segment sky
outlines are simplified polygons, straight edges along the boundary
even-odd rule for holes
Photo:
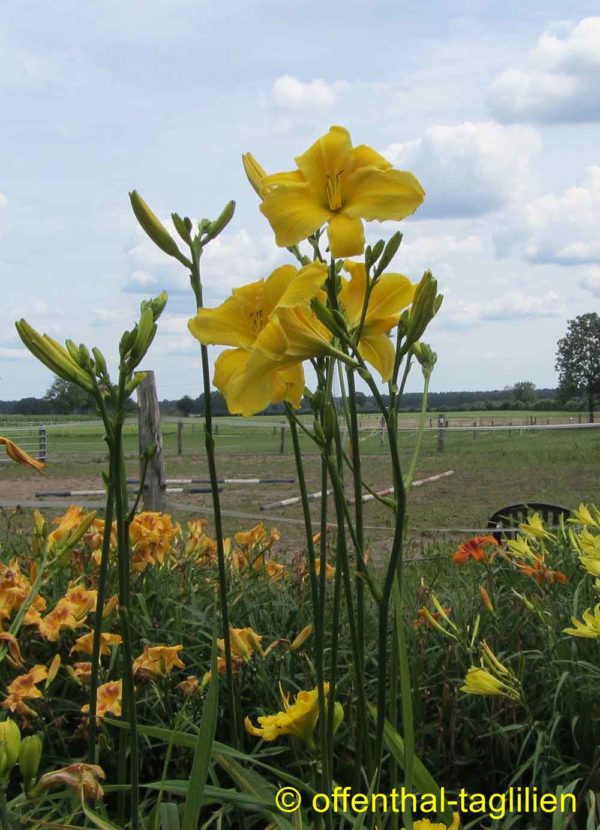
[[[439,354],[431,386],[434,391],[501,388],[526,379],[541,387],[556,386],[555,347],[571,318],[600,306],[600,19],[596,2],[444,0],[399,3],[395,0],[221,0],[4,0],[0,31],[0,400],[44,395],[53,376],[23,348],[13,324],[21,317],[54,337],[101,347],[113,368],[121,332],[135,321],[140,302],[166,288],[170,300],[143,368],[155,370],[159,397],[171,399],[200,393],[199,346],[186,329],[196,307],[185,270],[154,247],[137,226],[127,195],[136,188],[165,223],[173,210],[196,220],[215,217],[230,198],[237,201],[236,215],[224,234],[207,248],[202,261],[206,306],[218,305],[238,285],[264,277],[292,257],[277,245],[242,170],[241,153],[250,151],[270,173],[294,168],[294,159],[336,123],[349,128],[354,144],[369,144],[400,168],[414,172],[427,192],[423,207],[400,224],[368,222],[368,239],[386,238],[399,227],[405,236],[392,268],[417,282],[426,268],[433,271],[446,300],[425,338]],[[416,372],[409,389],[421,386]]]

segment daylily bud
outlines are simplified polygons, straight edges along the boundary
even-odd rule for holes
[[[441,300],[437,293],[437,282],[429,270],[423,276],[417,287],[410,310],[410,314],[408,324],[407,338],[410,343],[419,340],[426,328],[437,312],[441,304]]]
[[[217,237],[222,232],[232,219],[235,211],[236,204],[234,200],[230,200],[227,204],[217,219],[210,224],[204,242],[210,241]]]
[[[332,440],[334,435],[336,422],[336,417],[335,410],[331,401],[326,401],[324,408],[322,419],[322,427],[326,440]]]
[[[125,392],[128,396],[132,394],[135,390],[142,382],[146,376],[146,372],[136,372],[131,380],[126,384],[125,388]]]
[[[65,348],[47,335],[41,335],[22,318],[15,324],[20,337],[26,347],[43,363],[57,375],[65,380],[74,382],[79,386],[89,392],[93,392],[94,388],[92,380],[81,368]]]
[[[135,341],[131,349],[130,364],[132,368],[138,365],[145,355],[155,335],[157,329],[155,324],[152,310],[149,305],[144,305],[142,309],[140,320],[136,327],[136,336]]]
[[[5,746],[0,744],[0,779],[6,778],[10,772],[10,767],[8,763],[8,757],[7,752]]]
[[[190,229],[187,225],[185,221],[176,213],[172,213],[171,218],[174,226],[176,230],[184,242],[190,244],[191,240]]]
[[[384,249],[385,244],[384,240],[380,240],[372,247],[374,248],[369,247],[365,253],[365,263],[370,265],[375,263],[381,255]]]
[[[136,340],[137,334],[136,327],[130,331],[126,330],[123,334],[120,341],[119,347],[119,351],[121,359],[123,359],[130,352],[133,347]]]
[[[106,361],[102,352],[97,347],[93,347],[92,351],[97,369],[100,374],[105,375],[107,374],[107,366]]]
[[[139,194],[134,190],[129,194],[132,207],[135,215],[142,228],[157,246],[167,254],[181,261],[182,256],[176,243],[158,218],[151,210]]]
[[[47,534],[47,526],[46,521],[44,517],[38,510],[34,510],[33,513],[34,527],[36,535],[45,538]]]
[[[21,742],[21,734],[18,725],[11,719],[9,718],[4,721],[0,722],[0,746],[6,754],[6,761],[7,771],[10,771],[18,760]]]
[[[392,260],[397,252],[403,237],[402,232],[396,231],[388,241],[376,268],[375,275],[378,276],[382,273]]]
[[[19,757],[19,767],[26,795],[28,795],[29,791],[35,780],[40,764],[42,752],[42,739],[37,735],[32,735],[24,738],[21,742]]]
[[[421,366],[425,376],[430,375],[434,367],[437,360],[437,354],[432,350],[430,346],[420,341],[412,344],[412,351],[415,357]]]
[[[485,607],[490,613],[495,615],[495,611],[491,599],[487,590],[483,585],[480,585],[479,589],[481,597]]]
[[[45,688],[48,688],[55,678],[57,674],[61,664],[61,658],[60,654],[56,654],[52,660],[49,666],[48,671],[48,675],[45,684]]]
[[[64,342],[67,350],[75,362],[79,364],[80,360],[80,355],[79,348],[72,340],[68,339]]]
[[[333,734],[337,734],[336,733],[342,724],[344,719],[344,711],[343,707],[341,703],[336,701],[334,705],[333,728]]]
[[[248,179],[251,185],[259,197],[262,198],[262,183],[267,174],[265,170],[262,167],[250,153],[242,154],[242,162]]]
[[[289,647],[289,650],[292,652],[296,651],[309,639],[312,634],[313,630],[313,626],[309,624],[310,625],[305,626],[292,642]]]
[[[166,291],[162,291],[158,296],[149,301],[149,304],[152,310],[154,322],[156,322],[161,315],[165,308],[168,300],[168,294]]]
[[[311,309],[319,321],[330,331],[337,336],[343,336],[345,328],[345,321],[344,323],[344,327],[340,329],[340,325],[334,317],[331,311],[322,303],[317,298],[313,298],[310,303]]]

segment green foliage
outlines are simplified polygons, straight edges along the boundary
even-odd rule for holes
[[[559,374],[559,391],[562,399],[566,401],[577,394],[586,395],[590,422],[593,422],[593,411],[596,398],[600,392],[600,316],[595,312],[581,315],[568,322],[566,335],[557,342],[556,370]]]

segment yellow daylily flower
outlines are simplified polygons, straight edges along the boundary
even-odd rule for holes
[[[272,715],[258,717],[259,727],[254,726],[249,717],[245,717],[245,726],[248,732],[267,741],[273,741],[284,735],[291,735],[300,739],[310,747],[314,747],[313,733],[319,716],[318,689],[316,688],[310,691],[302,691],[297,694],[293,704],[289,703],[289,698],[280,690],[284,710]],[[329,692],[329,683],[324,683],[324,689],[325,697]]]
[[[573,636],[592,638],[600,638],[600,604],[597,604],[593,610],[589,609],[583,612],[583,622],[572,617],[573,628],[565,628],[564,632]]]
[[[468,694],[487,695],[493,695],[509,697],[513,697],[510,688],[504,683],[485,669],[476,667],[469,667],[464,683],[460,690]]]
[[[545,529],[539,513],[535,512],[528,519],[526,523],[519,524],[519,528],[521,532],[528,536],[540,539],[545,539],[554,540],[556,536]]]
[[[417,287],[405,276],[400,274],[386,273],[379,278],[372,289],[358,345],[359,352],[365,360],[373,365],[386,382],[392,375],[395,359],[395,349],[388,335],[389,331],[397,325],[402,311],[412,302]],[[346,260],[343,267],[350,276],[349,280],[342,278],[339,298],[340,304],[345,314],[351,334],[359,328],[362,317],[363,307],[368,287],[365,263]]]
[[[600,522],[597,508],[593,508],[596,514],[596,518],[593,517],[591,512],[587,505],[581,503],[577,510],[573,510],[567,522],[572,524],[581,525],[588,527],[600,528]]]
[[[353,148],[349,132],[341,126],[332,126],[327,134],[319,138],[303,155],[296,157],[297,170],[269,176],[249,153],[244,158],[244,166],[251,184],[263,199],[260,208],[275,232],[277,244],[282,247],[294,245],[309,236],[326,223],[330,250],[334,258],[355,256],[363,253],[365,241],[362,220],[401,220],[413,213],[424,200],[424,190],[412,173],[397,170],[377,152],[364,144]]]
[[[264,409],[271,403],[287,401],[298,409],[304,390],[304,376],[301,364],[307,358],[326,353],[330,348],[331,335],[312,313],[308,304],[318,293],[328,273],[323,263],[312,263],[299,270],[290,264],[277,268],[269,277],[233,290],[232,296],[215,309],[200,309],[188,325],[192,334],[205,345],[222,345],[235,347],[222,352],[215,364],[214,385],[224,394],[230,413],[250,416]]]

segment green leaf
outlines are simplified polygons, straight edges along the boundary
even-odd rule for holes
[[[161,830],[180,830],[181,827],[179,815],[179,806],[174,802],[165,802],[160,804],[160,822]]]
[[[217,667],[216,646],[216,639],[213,634],[211,665],[211,679],[207,697],[203,711],[199,734],[196,739],[194,758],[190,775],[190,788],[186,796],[183,815],[182,830],[197,830],[202,805],[218,714],[219,692],[219,683]]]
[[[421,794],[429,793],[435,795],[438,803],[442,803],[442,793],[441,789],[418,756],[415,754],[413,764],[413,780],[414,788]],[[394,728],[387,719],[384,723],[384,739],[388,749],[401,768],[405,770],[405,747],[403,738]],[[440,812],[439,816],[448,824],[452,822],[452,811],[448,806],[444,811]],[[376,706],[370,705],[369,710],[372,717],[376,720],[377,712]]]

